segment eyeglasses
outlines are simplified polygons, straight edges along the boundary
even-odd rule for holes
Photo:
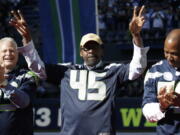
[[[96,50],[102,48],[98,45],[95,45],[94,47],[93,45],[91,46],[81,47],[81,50],[85,51]]]

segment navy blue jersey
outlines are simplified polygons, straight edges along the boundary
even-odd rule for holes
[[[170,66],[166,60],[163,60],[152,66],[148,71],[145,78],[144,83],[144,92],[143,105],[147,103],[154,102],[158,102],[157,98],[157,94],[160,88],[165,86],[167,87],[167,91],[172,87],[174,88],[176,92],[180,93],[179,87],[180,75],[180,71],[177,70],[171,66]]]
[[[57,84],[61,83],[61,100],[62,122],[61,135],[100,135],[104,133],[108,135],[112,135],[115,133],[114,126],[113,117],[114,101],[116,90],[118,90],[122,83],[128,80],[129,70],[129,65],[119,64],[101,64],[101,66],[92,70],[87,70],[84,65],[69,65],[65,66],[61,65],[55,65],[47,66],[46,64],[47,81]]]
[[[167,92],[172,88],[178,93],[180,93],[180,71],[179,71],[170,65],[168,64],[167,60],[162,60],[151,67],[148,71],[145,78],[144,85],[144,92],[143,101],[142,105],[144,106],[145,104],[150,103],[158,102],[157,96],[160,89],[161,88],[166,86],[166,90]],[[158,134],[169,135],[175,134],[176,133],[180,133],[180,113],[175,113],[174,110],[179,108],[172,106],[166,111],[165,117],[159,121],[158,122],[157,130]]]
[[[37,86],[36,85],[35,80],[31,73],[29,71],[16,69],[17,70],[15,70],[8,74],[8,84],[5,89],[0,88],[0,135],[33,135],[33,117],[32,104],[32,100],[34,96],[35,90]],[[10,99],[8,96],[8,92],[12,92],[17,93],[14,91],[22,91],[26,93],[29,97],[30,99],[30,103],[27,107],[23,108],[21,108],[17,106],[12,102],[19,99]],[[15,101],[18,102],[22,102],[20,101]]]

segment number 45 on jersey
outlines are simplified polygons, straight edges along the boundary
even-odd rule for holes
[[[78,96],[79,100],[93,100],[102,101],[106,96],[106,84],[102,81],[97,81],[96,79],[99,77],[104,77],[106,74],[106,72],[101,73],[97,73],[92,71],[82,70],[71,70],[70,75],[70,85],[72,89],[78,90]],[[90,89],[97,89],[97,92],[95,93],[89,92]],[[79,71],[79,76],[78,74]]]

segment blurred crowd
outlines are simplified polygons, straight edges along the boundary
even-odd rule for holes
[[[131,39],[128,29],[128,25],[130,21],[132,15],[132,11],[135,5],[136,6],[140,6],[145,5],[146,9],[145,15],[146,21],[143,28],[142,33],[143,38],[146,42],[146,40],[156,42],[162,41],[164,37],[171,29],[176,28],[180,26],[180,1],[178,0],[98,0],[98,13],[99,31],[101,36],[105,42],[115,43],[122,44],[129,42],[131,42],[130,37]]]
[[[0,0],[0,38],[7,36],[13,37],[17,42],[19,47],[20,46],[22,45],[21,40],[22,40],[21,37],[14,28],[15,27],[10,26],[8,22],[11,17],[11,15],[10,11],[20,9],[28,23],[29,26],[32,34],[33,39],[37,48],[40,48],[41,43],[40,36],[40,24],[38,3],[37,0]]]

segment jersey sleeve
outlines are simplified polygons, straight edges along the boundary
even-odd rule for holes
[[[61,80],[64,76],[65,75],[65,71],[68,70],[68,67],[60,64],[45,64],[46,73],[47,75],[47,79],[46,77],[47,82],[51,83],[55,85],[59,85]]]
[[[157,98],[157,90],[156,83],[157,85],[156,80],[156,72],[152,72],[152,68],[148,70],[145,77],[144,84],[144,92],[142,106],[142,110],[143,114],[148,121],[152,122],[156,122],[165,117],[165,113],[162,112],[160,108],[160,105]]]
[[[158,102],[157,97],[156,81],[155,73],[150,69],[151,70],[148,70],[145,76],[144,83],[144,90],[143,101],[142,105],[144,106],[146,103],[157,102]]]
[[[133,80],[137,78],[145,71],[147,64],[147,53],[149,49],[149,47],[141,48],[137,46],[134,44],[133,58],[132,59],[129,65],[129,80]]]
[[[128,80],[129,72],[129,64],[114,63],[112,63],[110,64],[105,67],[105,70],[109,70],[109,72],[112,72],[110,73],[115,74],[116,77],[113,79],[118,79],[119,83],[122,83]]]
[[[28,68],[34,72],[39,78],[43,80],[47,80],[47,81],[56,85],[58,85],[60,81],[63,76],[65,71],[67,70],[66,66],[55,64],[44,64],[44,63],[39,56],[37,51],[36,50],[32,41],[27,45],[20,48],[18,48],[19,52],[24,56],[27,63],[28,64]]]
[[[35,49],[33,41],[30,41],[26,46],[20,47],[19,46],[18,50],[24,57],[27,63],[29,69],[36,73],[36,75],[40,78],[44,80],[45,78],[46,80],[46,77],[45,66],[43,62],[38,54],[37,50]]]
[[[37,78],[33,73],[29,72],[26,73],[22,75],[18,76],[17,76],[15,80],[8,82],[7,86],[4,88],[2,88],[2,90],[7,98],[18,108],[24,108],[28,106],[32,101],[34,97],[35,91],[37,87]]]

